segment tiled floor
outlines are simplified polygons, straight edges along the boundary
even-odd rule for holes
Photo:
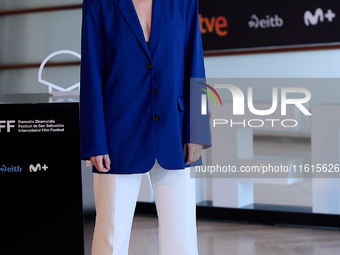
[[[198,235],[198,241],[199,255],[293,255],[331,255],[340,254],[340,238],[338,229],[324,228],[311,228],[294,226],[267,226],[259,224],[244,224],[232,222],[204,221],[197,221]],[[134,220],[131,237],[129,255],[158,255],[158,223],[156,217],[136,216]],[[93,226],[93,220],[88,220],[85,225],[85,255],[90,255]]]

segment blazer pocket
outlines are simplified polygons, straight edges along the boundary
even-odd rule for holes
[[[183,98],[177,98],[178,109],[181,111],[185,111],[185,107]]]
[[[124,117],[125,112],[125,108],[123,103],[114,103],[116,104],[105,105],[104,108],[104,115],[105,119],[110,119],[115,118]]]
[[[170,27],[182,27],[183,25],[183,21],[172,21],[168,22],[164,22],[163,24],[163,28]]]

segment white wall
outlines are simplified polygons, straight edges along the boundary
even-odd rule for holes
[[[6,16],[0,17],[0,27],[1,31],[0,36],[1,45],[0,50],[0,64],[40,63],[51,53],[60,50],[71,50],[80,53],[81,17],[81,9],[73,9],[75,10],[56,11],[41,13],[35,13]],[[0,71],[0,94],[17,93],[47,93],[49,88],[37,82],[38,68],[30,68],[26,69],[4,70]],[[1,0],[0,6],[0,10],[8,10],[54,6],[76,4],[80,4],[82,0],[55,0],[51,1],[39,0],[21,1],[23,0]],[[46,68],[42,78],[49,81],[56,82],[62,86],[67,87],[79,81],[79,67],[60,67],[56,68]],[[52,60],[55,61],[71,61],[80,60],[70,55],[62,55]]]
[[[0,17],[0,46],[0,64],[31,63],[41,63],[46,56],[55,51],[66,49],[80,53],[81,15],[81,9],[73,10],[26,14]],[[309,51],[239,55],[210,57],[205,57],[206,71],[207,77],[214,78],[328,78],[340,78],[340,50],[319,50],[317,51]],[[38,83],[37,78],[38,67],[29,69],[9,70],[0,71],[0,93],[46,93],[48,88]],[[82,0],[55,0],[51,1],[39,0],[24,1],[20,0],[2,0],[0,4],[0,10],[19,9],[41,7],[69,4],[79,4]],[[43,78],[57,82],[65,86],[75,83],[79,78],[79,67],[69,67],[65,68],[48,68]],[[77,60],[72,56],[64,56],[56,60]],[[340,88],[333,92],[340,93]]]
[[[306,51],[294,52],[272,53],[227,56],[209,57],[205,57],[206,71],[207,77],[216,78],[299,78],[340,78],[340,49],[335,50],[328,50]]]
[[[0,10],[8,10],[19,9],[32,8],[45,7],[61,5],[74,4],[78,4],[82,2],[82,0],[25,0],[1,0],[0,6]]]
[[[340,50],[320,50],[292,52],[237,55],[210,57],[205,58],[206,72],[207,78],[274,78],[275,84],[270,84],[271,80],[266,81],[262,80],[251,79],[251,86],[246,82],[234,84],[242,89],[245,94],[247,87],[253,87],[255,97],[254,100],[258,102],[271,103],[271,91],[272,87],[299,87],[307,89],[311,92],[312,97],[310,103],[307,107],[317,104],[340,104],[340,85],[338,79],[329,79],[325,80],[324,78],[340,78]],[[310,117],[304,116],[302,128],[302,133],[310,133]],[[232,100],[230,95],[223,93],[220,96],[226,100]],[[282,80],[278,81],[277,78],[311,78],[309,79],[296,79]]]

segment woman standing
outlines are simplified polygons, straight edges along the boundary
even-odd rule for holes
[[[82,159],[90,159],[94,166],[93,171],[95,200],[97,212],[92,250],[92,255],[127,255],[134,211],[143,173],[149,172],[154,192],[159,220],[159,229],[160,255],[197,255],[194,179],[190,178],[189,165],[201,165],[201,149],[211,146],[208,117],[201,115],[193,121],[193,115],[190,115],[192,103],[200,103],[200,96],[191,96],[202,91],[196,88],[190,90],[190,78],[205,78],[202,47],[199,25],[197,0],[83,0],[83,10],[80,112],[81,149]]]

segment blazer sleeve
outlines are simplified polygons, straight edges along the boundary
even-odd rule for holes
[[[202,94],[206,94],[204,91],[198,88],[205,88],[199,82],[205,83],[205,73],[203,51],[199,21],[198,10],[198,0],[190,0],[187,12],[186,21],[186,30],[185,63],[185,85],[187,89],[187,98],[186,107],[187,111],[186,118],[186,128],[184,136],[185,143],[191,142],[190,143],[202,144],[204,149],[211,147],[211,137],[210,130],[209,115],[201,115],[201,98]]]
[[[81,158],[84,159],[94,156],[108,154],[103,108],[103,100],[102,89],[104,84],[105,62],[105,55],[103,35],[99,20],[93,8],[88,0],[83,0],[83,12],[81,46],[81,57],[80,92],[80,127],[81,149]]]

